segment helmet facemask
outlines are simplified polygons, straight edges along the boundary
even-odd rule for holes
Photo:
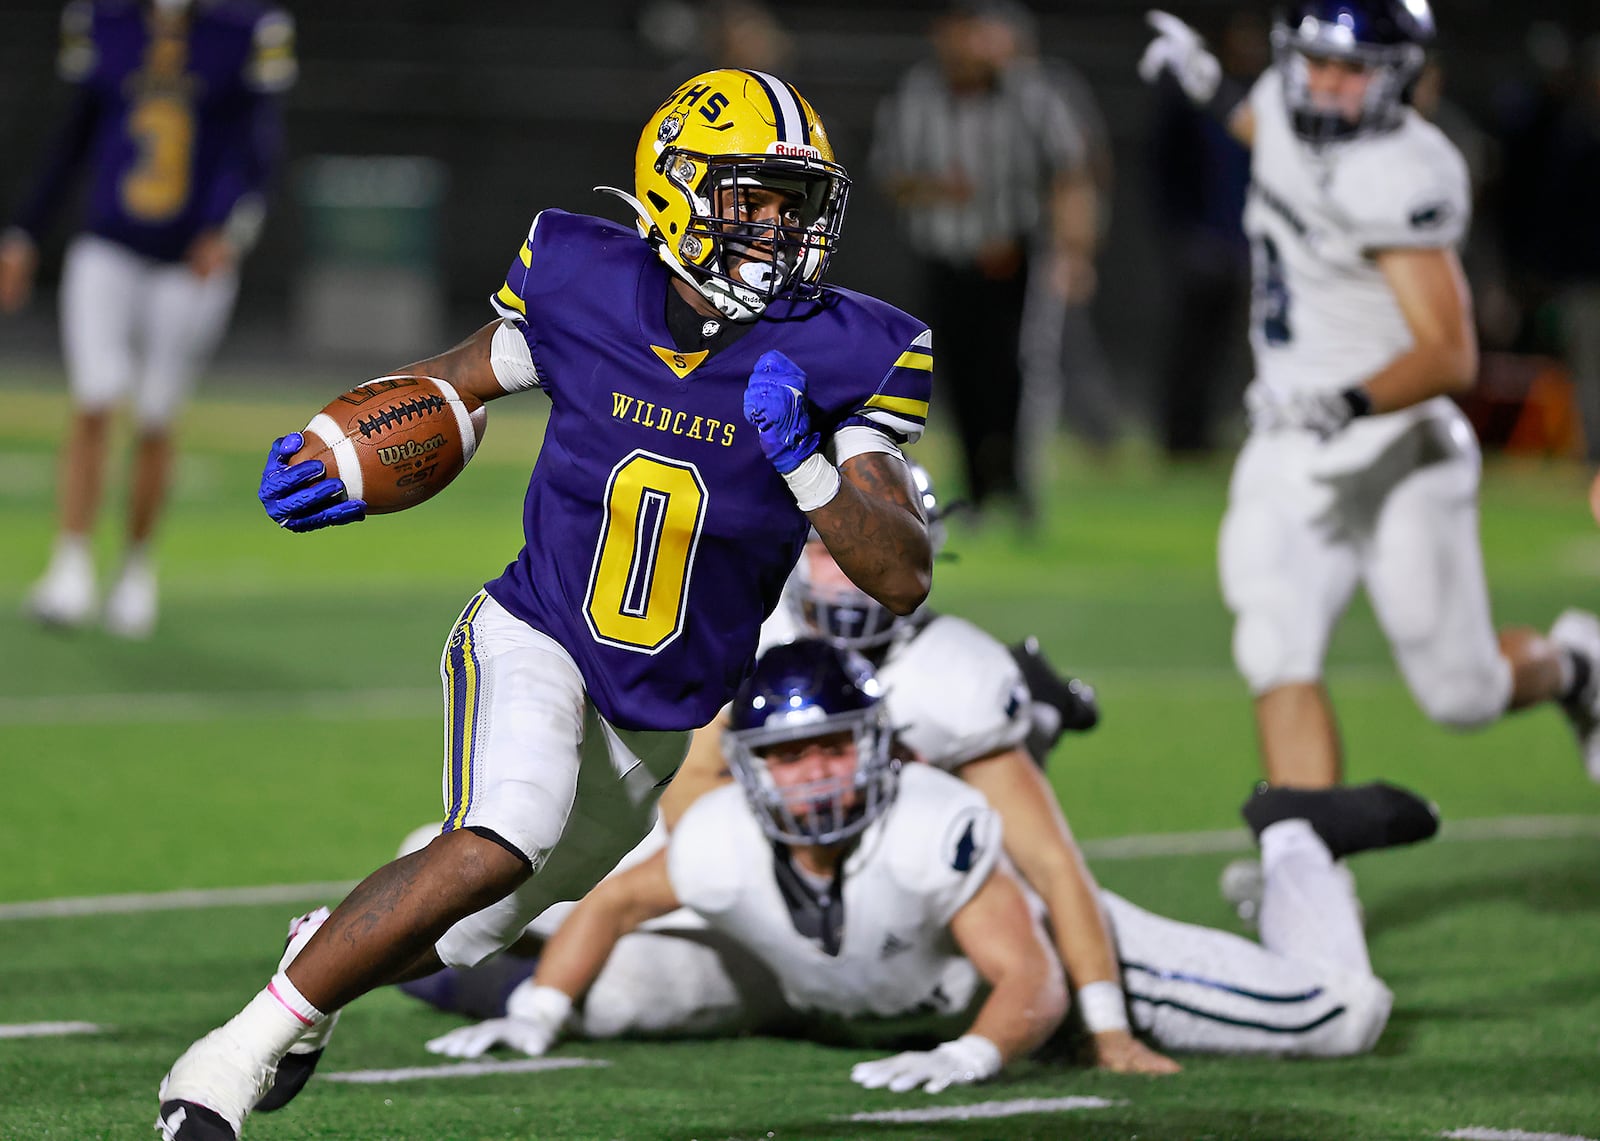
[[[811,157],[790,158],[770,155],[713,156],[668,146],[663,148],[656,167],[690,205],[684,233],[670,240],[661,235],[664,251],[703,296],[730,320],[743,321],[759,317],[776,297],[801,298],[815,295],[839,237],[851,181],[836,164]],[[751,199],[768,199],[762,191],[784,195],[787,200],[776,218],[758,219],[757,215],[772,212]]]
[[[787,596],[799,622],[833,645],[858,651],[873,649],[887,644],[892,638],[900,618],[852,582],[836,564],[819,539],[811,539],[807,544],[795,569]]]
[[[835,646],[865,652],[887,645],[901,627],[915,615],[898,616],[853,583],[833,559],[814,529],[791,577],[784,597],[796,621]],[[906,461],[926,520],[931,549],[936,560],[942,554],[947,537],[946,509],[941,506],[928,472],[918,462]]]
[[[835,846],[860,834],[892,804],[899,787],[899,762],[892,754],[893,736],[882,701],[865,708],[818,718],[813,707],[790,719],[778,711],[760,728],[727,731],[723,743],[732,769],[766,834],[777,842],[809,846]],[[787,764],[804,763],[794,759],[799,747],[814,744],[837,756],[846,746],[854,748],[855,762],[851,770],[804,782],[785,781],[776,775]]]
[[[1327,143],[1392,129],[1398,125],[1424,61],[1424,49],[1417,43],[1378,44],[1359,41],[1344,24],[1307,16],[1294,26],[1279,24],[1272,33],[1273,46],[1294,131],[1300,137],[1312,143]],[[1360,106],[1352,116],[1349,109],[1329,107],[1312,94],[1310,72],[1312,59],[1345,61],[1359,65],[1367,72],[1367,84]]]

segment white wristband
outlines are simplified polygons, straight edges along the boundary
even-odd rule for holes
[[[809,512],[825,505],[835,497],[841,485],[840,472],[818,451],[810,456],[791,472],[782,476],[802,511]]]
[[[566,1021],[572,1006],[572,998],[557,987],[534,985],[531,979],[516,988],[508,998],[506,1013],[508,1017],[536,1024],[557,1033]]]
[[[1129,1029],[1124,992],[1118,983],[1108,981],[1100,981],[1087,984],[1078,990],[1077,997],[1085,1027],[1092,1034],[1110,1031]]]

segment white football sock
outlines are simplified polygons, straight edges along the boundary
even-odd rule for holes
[[[300,1037],[305,1030],[324,1021],[326,1016],[305,999],[281,971],[226,1027],[239,1042],[265,1061],[276,1062]]]
[[[1260,838],[1264,882],[1259,924],[1262,945],[1274,952],[1309,962],[1320,962],[1344,971],[1370,975],[1372,971],[1352,878],[1335,860],[1306,820],[1292,819],[1276,822],[1262,831]]]

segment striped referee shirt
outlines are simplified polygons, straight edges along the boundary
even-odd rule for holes
[[[958,95],[951,91],[936,61],[925,61],[913,67],[878,108],[871,160],[875,176],[886,186],[901,179],[965,177],[974,192],[965,202],[905,204],[901,210],[911,247],[920,255],[953,263],[968,263],[985,244],[1008,239],[1027,243],[1042,234],[1046,225],[1052,182],[1056,175],[1078,168],[1085,160],[1085,142],[1064,95],[1042,67],[1033,61],[1017,62],[1000,73],[992,90]]]

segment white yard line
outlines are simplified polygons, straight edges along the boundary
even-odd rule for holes
[[[1002,1118],[1030,1114],[1042,1114],[1117,1107],[1128,1103],[1091,1096],[1070,1096],[1050,1099],[1033,1098],[983,1102],[965,1105],[894,1110],[858,1113],[834,1119],[858,1123],[918,1123]]]
[[[612,1064],[605,1060],[563,1057],[559,1058],[532,1058],[510,1061],[468,1062],[435,1066],[339,1072],[319,1075],[319,1080],[358,1084],[373,1084],[419,1080],[464,1078],[498,1074],[518,1074],[588,1067],[607,1067]]]
[[[325,692],[305,690],[255,691],[172,691],[0,696],[0,725],[151,724],[213,721],[251,715],[290,715],[339,720],[370,720],[402,713],[438,717],[441,698],[437,687],[420,688],[382,688]],[[1230,666],[1220,664],[1153,668],[1129,666],[1083,667],[1084,675],[1100,685],[1133,686],[1187,684],[1243,685]],[[1334,684],[1400,683],[1391,664],[1362,663],[1340,666],[1333,673]]]
[[[324,720],[372,720],[402,715],[435,718],[439,715],[440,691],[433,689],[379,689],[330,693],[296,691],[234,693],[216,692],[168,692],[0,697],[0,726],[106,724],[157,724],[207,722],[253,716],[289,715]]]
[[[1442,1138],[1459,1139],[1463,1141],[1595,1141],[1595,1139],[1579,1135],[1494,1129],[1474,1126],[1438,1134]]]
[[[194,909],[342,899],[358,881],[331,881],[327,882],[252,887],[60,898],[0,905],[0,921]]]
[[[55,1021],[12,1024],[0,1024],[0,1039],[9,1039],[97,1034],[102,1032],[104,1028],[96,1024],[78,1021]]]
[[[342,899],[357,881],[328,882],[63,898],[0,904],[0,921],[195,909]],[[1089,840],[1082,845],[1088,858],[1106,862],[1194,854],[1242,852],[1254,849],[1249,833],[1243,829],[1139,835]],[[1470,842],[1513,839],[1568,839],[1600,836],[1600,816],[1525,816],[1473,819],[1445,824],[1437,842]]]

